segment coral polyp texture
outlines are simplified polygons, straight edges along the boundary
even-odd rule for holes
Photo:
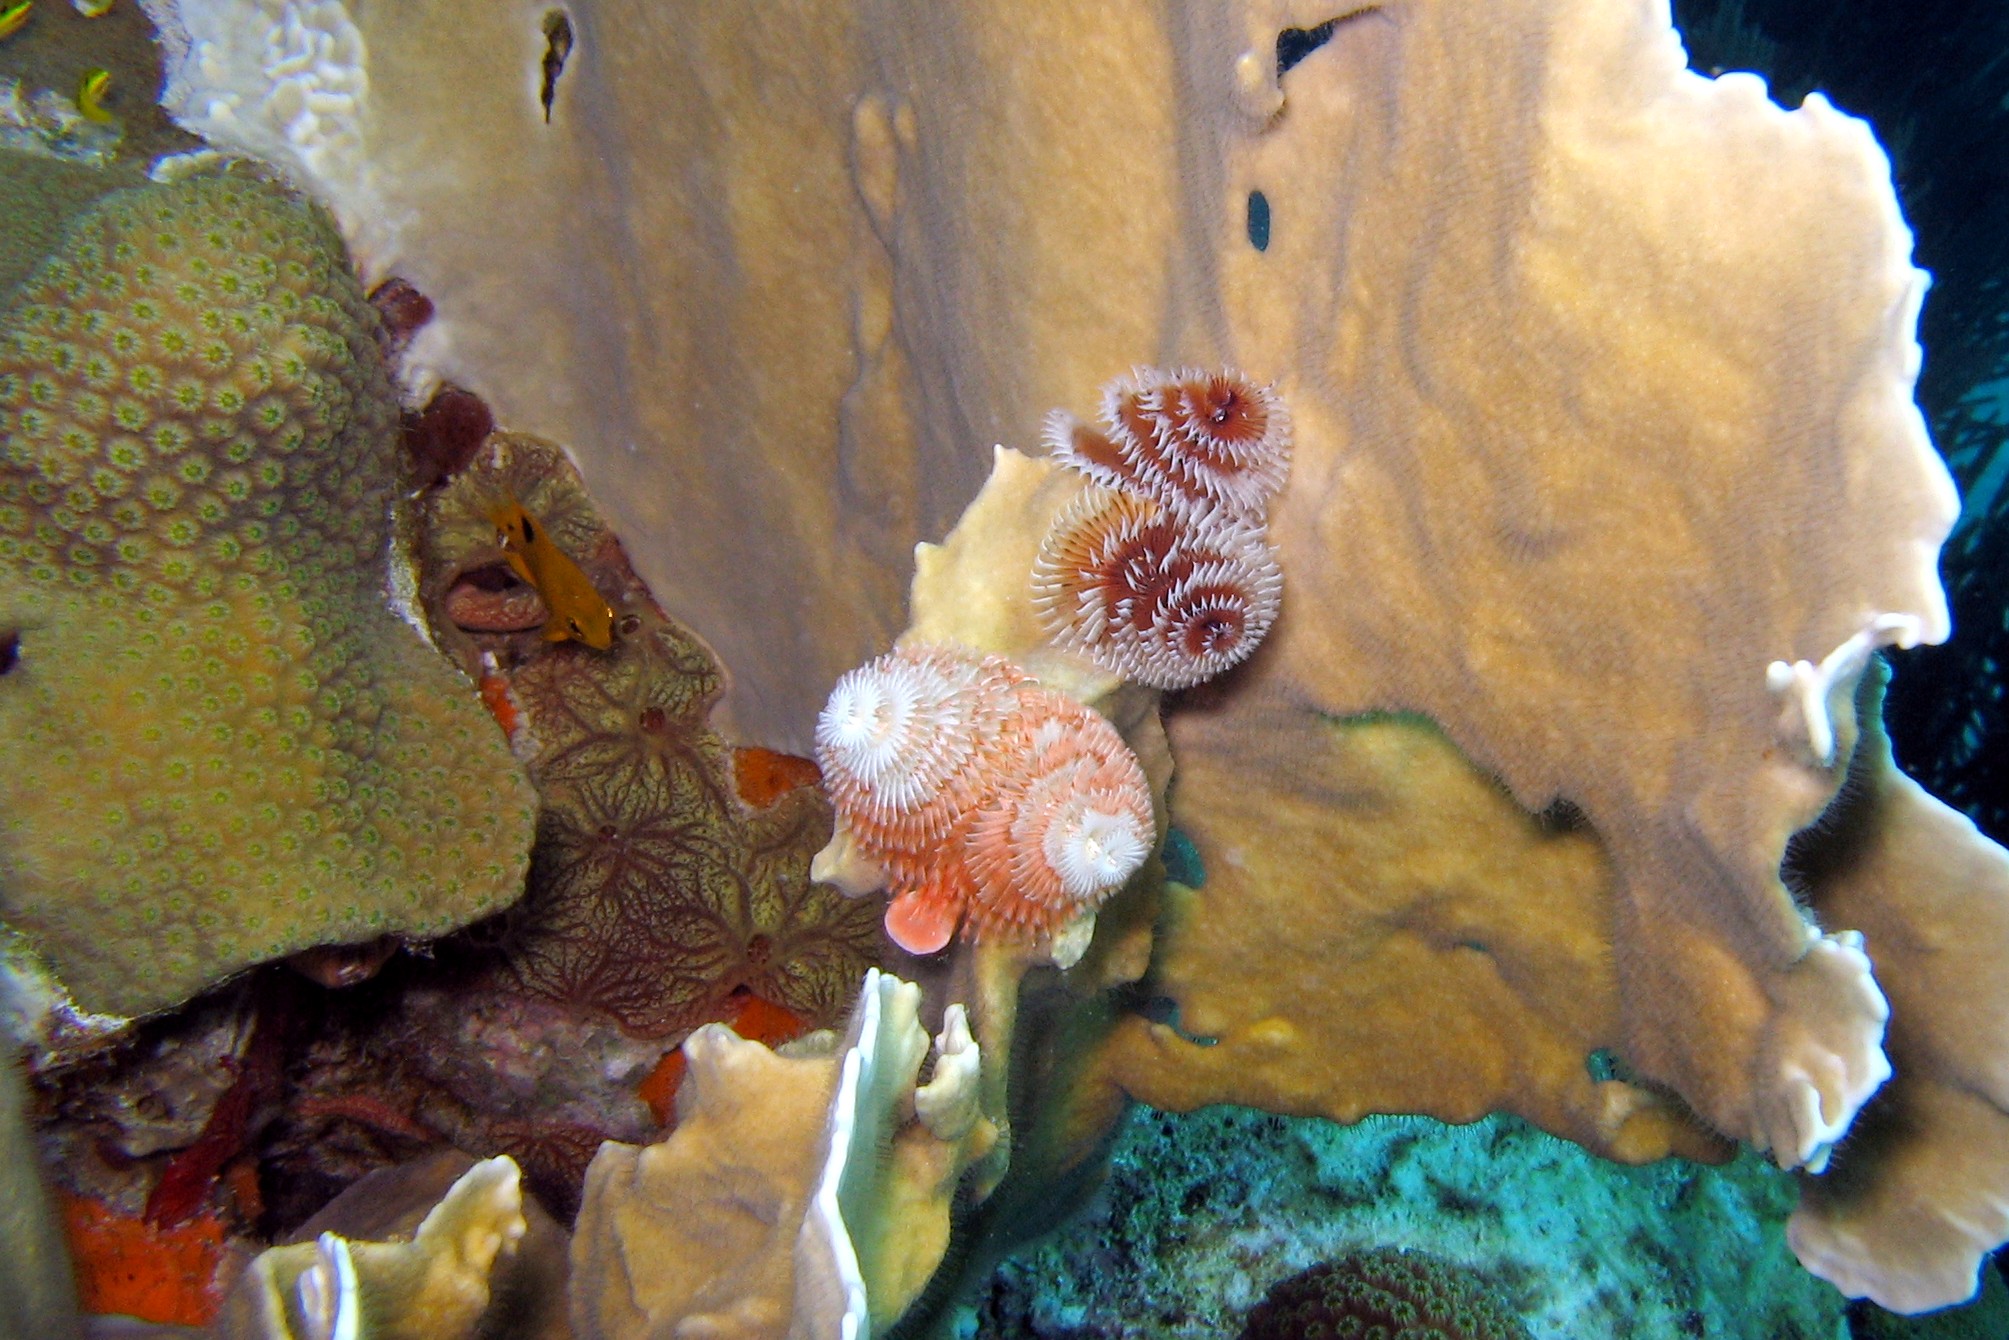
[[[819,759],[845,835],[884,872],[895,896],[885,915],[888,934],[910,952],[929,953],[943,948],[961,927],[967,938],[1046,942],[1098,906],[1139,868],[1156,839],[1149,786],[1134,755],[1106,719],[1063,694],[1040,686],[1005,658],[947,646],[923,645],[896,650],[844,675],[835,687],[817,726]]]
[[[1281,600],[1282,572],[1263,531],[1266,509],[1288,473],[1290,435],[1289,417],[1277,393],[1237,373],[1140,369],[1103,388],[1103,433],[1058,410],[1048,417],[1044,434],[1051,458],[1103,486],[1085,492],[1057,518],[1035,561],[1032,576],[1033,604],[1042,625],[1058,645],[1130,680],[1160,690],[1192,687],[1247,659],[1275,622]]]
[[[375,344],[377,319],[351,274],[341,240],[320,210],[270,181],[216,175],[112,195],[73,224],[62,245],[17,291],[0,332],[0,617],[15,655],[0,689],[0,907],[85,1009],[132,1016],[171,1005],[239,968],[307,946],[383,935],[436,936],[510,903],[520,894],[535,798],[468,682],[391,610],[387,598],[393,508],[402,488],[395,399]]]
[[[1314,1336],[1340,1340],[1369,1340],[1397,1336],[1404,1340],[1527,1340],[1527,1328],[1479,1281],[1458,1264],[1424,1253],[1376,1249],[1351,1253],[1331,1262],[1322,1262],[1277,1283],[1247,1317],[1241,1340],[1300,1340]]]
[[[830,810],[814,786],[797,786],[757,808],[736,793],[733,751],[708,723],[723,677],[706,647],[655,608],[555,445],[500,432],[489,439],[469,467],[427,499],[421,589],[448,646],[472,665],[489,665],[484,682],[504,708],[544,803],[525,899],[507,918],[502,969],[533,995],[601,1012],[638,1036],[669,1036],[730,1014],[734,994],[750,992],[819,1026],[837,1019],[884,948],[874,909],[809,880],[810,856],[830,837]],[[457,593],[505,561],[492,513],[504,501],[533,517],[615,607],[611,646],[603,651],[577,641],[546,642],[541,609],[531,608],[512,632],[453,625]]]

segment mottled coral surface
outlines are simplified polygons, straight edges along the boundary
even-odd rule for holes
[[[602,1012],[639,1036],[670,1036],[733,1013],[747,992],[820,1026],[834,1023],[851,1001],[864,970],[884,955],[877,900],[852,900],[809,880],[809,858],[830,836],[829,806],[814,786],[787,788],[762,807],[749,806],[738,793],[734,753],[708,723],[724,677],[706,646],[655,608],[556,447],[529,438],[497,433],[468,468],[427,501],[423,591],[449,645],[489,671],[484,678],[545,801],[525,901],[510,914],[503,936],[503,959],[518,985],[534,994]],[[492,608],[527,597],[523,587],[491,591],[501,557],[491,512],[510,500],[521,505],[584,570],[616,611],[614,644],[604,652],[577,642],[545,643],[534,604],[508,633],[487,618]]]
[[[512,902],[519,894],[535,799],[467,681],[391,611],[386,597],[392,510],[401,488],[396,405],[376,343],[377,324],[327,217],[277,184],[216,176],[115,194],[77,222],[61,247],[19,290],[0,330],[0,621],[12,664],[0,688],[0,914],[28,937],[84,1007],[128,1016],[165,1008],[244,966],[316,943],[439,934]]]

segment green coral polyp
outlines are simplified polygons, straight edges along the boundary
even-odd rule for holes
[[[0,688],[0,916],[23,932],[84,1009],[131,1016],[169,1007],[240,968],[318,943],[354,941],[388,931],[430,935],[497,910],[520,894],[535,799],[469,684],[387,608],[382,594],[390,512],[403,491],[397,403],[377,350],[377,323],[326,215],[272,182],[218,175],[107,196],[19,289],[0,324],[0,625],[20,628],[19,660]]]

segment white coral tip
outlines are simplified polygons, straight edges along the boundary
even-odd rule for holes
[[[1886,647],[1911,648],[1924,637],[1924,622],[1914,615],[1887,613],[1876,616],[1825,656],[1818,666],[1806,660],[1770,662],[1765,673],[1768,691],[1783,699],[1776,730],[1782,741],[1795,749],[1804,763],[1823,768],[1834,766],[1837,741],[1830,705],[1836,692],[1851,690],[1875,652]]]
[[[980,1115],[980,1090],[981,1050],[971,1034],[963,1004],[955,1003],[945,1009],[942,1029],[935,1039],[936,1059],[931,1080],[915,1092],[914,1100],[917,1116],[939,1140],[954,1142],[968,1133]]]
[[[358,1340],[361,1325],[357,1275],[347,1241],[334,1233],[323,1232],[316,1241],[317,1259],[301,1275],[296,1284],[296,1296],[306,1328],[308,1340]]]

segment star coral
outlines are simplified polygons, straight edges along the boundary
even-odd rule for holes
[[[665,1037],[730,1014],[737,994],[749,991],[816,1024],[841,1015],[865,970],[883,951],[873,909],[809,881],[809,857],[829,837],[829,810],[814,787],[794,787],[757,810],[738,798],[733,752],[707,722],[722,676],[705,647],[653,606],[555,446],[497,433],[468,468],[428,499],[422,588],[449,645],[471,666],[487,656],[518,718],[513,735],[544,801],[525,899],[508,917],[504,934],[506,971],[531,993],[603,1012],[637,1035]],[[603,652],[578,643],[544,644],[532,623],[511,633],[452,627],[453,597],[471,573],[492,571],[501,556],[489,511],[500,498],[514,498],[583,567],[616,609],[614,644]]]
[[[1296,1340],[1310,1336],[1328,1336],[1335,1340],[1365,1340],[1369,1337],[1399,1336],[1406,1340],[1527,1340],[1527,1329],[1491,1294],[1457,1264],[1423,1253],[1378,1249],[1351,1253],[1336,1260],[1317,1264],[1274,1285],[1248,1316],[1241,1340]]]
[[[7,871],[3,909],[85,1009],[131,1015],[161,1009],[248,965],[318,943],[441,934],[509,903],[519,894],[534,799],[468,684],[389,609],[386,597],[390,520],[401,486],[396,403],[376,345],[377,324],[325,214],[273,182],[213,175],[111,195],[74,224],[63,245],[18,290],[0,329],[0,615],[17,656],[0,687],[0,865]]]

